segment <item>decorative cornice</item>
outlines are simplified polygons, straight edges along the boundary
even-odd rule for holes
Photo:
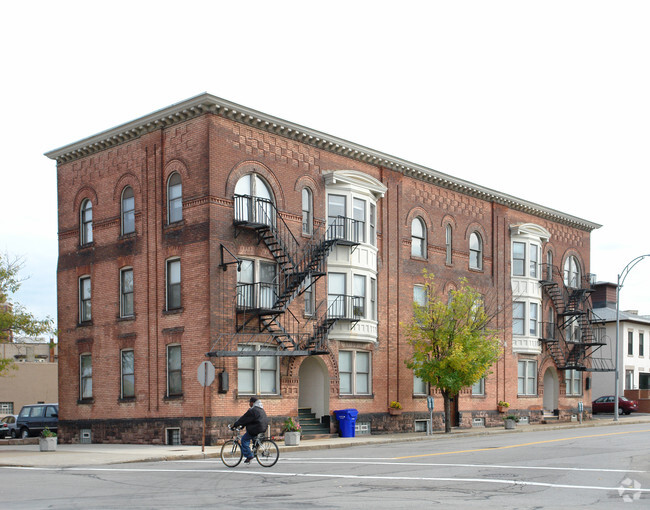
[[[48,158],[56,160],[60,164],[76,160],[133,140],[151,132],[169,127],[207,113],[213,114],[289,139],[365,163],[399,172],[407,176],[486,201],[495,203],[539,217],[590,232],[601,225],[490,189],[366,147],[236,104],[207,93],[203,93],[187,100],[172,105],[135,120],[63,147],[44,153]]]

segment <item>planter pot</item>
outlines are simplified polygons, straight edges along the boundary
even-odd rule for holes
[[[402,409],[392,408],[388,408],[389,414],[393,416],[397,416],[402,414]]]
[[[298,446],[300,442],[300,438],[301,434],[300,432],[285,432],[284,435],[284,442],[286,446]]]
[[[506,419],[505,421],[504,419],[505,429],[515,429],[516,425],[516,421],[511,419]]]
[[[499,413],[505,413],[507,411],[508,407],[504,406],[497,406],[497,409]]]
[[[57,437],[39,437],[39,443],[40,451],[56,451],[57,443]]]

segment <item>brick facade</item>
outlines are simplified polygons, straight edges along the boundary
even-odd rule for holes
[[[577,257],[584,275],[589,272],[590,231],[598,225],[463,183],[437,173],[356,150],[352,144],[342,148],[339,140],[313,137],[274,123],[269,116],[237,114],[208,95],[192,100],[193,109],[181,104],[121,127],[47,154],[58,162],[59,243],[58,292],[60,441],[79,442],[81,429],[91,429],[93,442],[167,442],[165,429],[179,427],[182,444],[200,444],[204,389],[197,383],[197,368],[221,333],[235,333],[236,265],[221,268],[221,244],[237,257],[272,260],[268,250],[252,232],[233,227],[233,196],[237,180],[252,172],[261,176],[270,188],[278,212],[300,243],[306,238],[301,233],[301,191],[307,185],[313,193],[313,216],[325,222],[327,198],[324,176],[333,171],[353,170],[369,176],[387,188],[377,203],[377,320],[375,342],[338,341],[329,343],[329,354],[319,356],[328,372],[328,409],[357,408],[360,422],[369,422],[373,433],[414,429],[415,420],[428,419],[425,396],[413,396],[413,376],[403,363],[409,351],[399,324],[410,319],[414,285],[422,282],[422,269],[433,273],[444,290],[454,286],[463,275],[500,311],[495,318],[506,351],[485,382],[485,395],[475,396],[468,390],[457,397],[461,426],[472,426],[472,418],[484,418],[487,426],[501,423],[495,404],[500,400],[510,401],[512,410],[538,422],[542,417],[545,371],[555,363],[546,348],[530,358],[537,361],[537,392],[531,396],[518,396],[518,360],[522,355],[512,350],[511,225],[536,224],[551,234],[540,250],[543,258],[550,249],[558,266],[570,255]],[[226,436],[225,425],[246,411],[248,398],[237,394],[237,358],[212,358],[217,371],[229,373],[229,391],[220,393],[217,380],[207,391],[208,443]],[[273,417],[273,433],[279,433],[284,417],[297,415],[302,357],[279,358],[279,394],[263,397],[268,414]],[[371,353],[371,394],[344,396],[339,393],[338,349],[358,348]],[[175,258],[181,261],[181,308],[166,309],[166,261]],[[174,172],[182,179],[182,221],[168,225],[167,182]],[[167,346],[181,345],[181,395],[168,395]],[[133,316],[120,318],[120,269],[133,268]],[[127,185],[134,190],[135,233],[121,233],[121,193]],[[133,350],[135,395],[121,397],[121,350]],[[426,258],[411,257],[411,220],[418,215],[426,224]],[[80,245],[80,207],[84,200],[92,201],[93,242]],[[79,277],[90,276],[92,321],[80,321]],[[469,270],[469,236],[476,231],[483,241],[483,262],[481,270]],[[84,353],[92,356],[92,397],[82,399],[80,357]],[[578,399],[563,395],[562,371],[558,371],[558,411],[563,418],[575,413]],[[452,225],[452,263],[446,262],[445,225]],[[405,411],[397,417],[387,415],[388,402],[401,401]],[[320,301],[327,296],[326,277],[316,282],[315,295]],[[437,424],[442,428],[442,397],[434,391]],[[289,307],[298,315],[305,302],[300,296]],[[590,401],[587,389],[579,400]]]

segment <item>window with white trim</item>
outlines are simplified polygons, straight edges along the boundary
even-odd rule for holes
[[[167,346],[167,396],[177,396],[182,395],[182,370],[181,345],[175,344],[171,344]]]
[[[565,370],[565,389],[566,395],[571,396],[577,396],[582,395],[582,372],[575,370]]]
[[[377,280],[374,278],[370,278],[370,320],[377,320]]]
[[[273,309],[278,297],[277,264],[271,261],[260,259],[242,259],[240,269],[237,273],[237,303],[240,308]]]
[[[366,351],[343,350],[339,352],[339,367],[340,389],[340,394],[369,395],[371,392],[370,353]]]
[[[92,388],[92,357],[90,353],[80,354],[80,400],[92,399],[93,395]]]
[[[135,230],[135,219],[134,196],[133,190],[130,186],[126,186],[122,192],[121,203],[121,223],[122,235],[133,233]]]
[[[639,331],[638,336],[638,343],[639,349],[638,356],[643,358],[644,354],[644,333]]]
[[[182,182],[180,174],[176,172],[173,172],[168,179],[167,192],[167,223],[170,224],[182,221],[183,217],[182,208]]]
[[[135,398],[134,377],[134,353],[133,349],[126,349],[121,351],[121,398]]]
[[[88,322],[92,320],[91,303],[91,276],[83,276],[79,278],[79,322],[82,323]]]
[[[369,237],[369,242],[372,246],[376,246],[376,204],[370,202],[369,226],[370,230]]]
[[[518,395],[537,395],[537,360],[520,360],[518,363]]]
[[[427,244],[426,235],[426,226],[424,222],[420,217],[417,217],[412,219],[411,230],[411,255],[420,258],[426,258],[426,248]]]
[[[176,258],[167,260],[166,265],[166,309],[170,310],[181,309],[181,262],[179,258]]]
[[[633,331],[628,331],[628,344],[627,355],[629,356],[633,356],[634,352],[634,348]]]
[[[313,230],[313,200],[311,190],[308,188],[302,188],[302,233],[308,235],[312,234]]]
[[[568,288],[572,288],[576,289],[580,288],[581,284],[581,271],[579,263],[575,256],[570,256],[565,260],[564,267],[564,283]]]
[[[120,270],[120,317],[132,317],[134,314],[134,296],[133,273],[133,268],[124,268]]]
[[[82,203],[80,209],[80,243],[82,246],[93,242],[93,228],[92,207],[92,203],[89,199],[85,199]]]
[[[476,232],[471,232],[469,239],[469,268],[471,269],[482,270],[483,266],[483,242],[481,236]]]
[[[356,317],[365,318],[366,314],[366,277],[362,275],[355,275],[353,277],[353,316]]]
[[[529,334],[534,337],[538,335],[538,316],[539,304],[530,302],[529,305]]]
[[[473,384],[471,388],[471,392],[473,396],[484,396],[485,394],[485,378],[483,377]]]
[[[453,238],[452,235],[453,233],[451,224],[447,224],[445,230],[445,238],[446,260],[446,264],[452,264],[452,242]]]
[[[277,356],[270,355],[268,356],[241,356],[237,358],[238,362],[238,395],[269,395],[278,394],[279,382],[279,360]],[[238,346],[240,351],[258,351],[262,350],[271,351],[275,350],[267,346],[255,345]]]
[[[513,304],[513,331],[512,329],[514,335],[524,335],[525,327],[525,302],[515,301]]]
[[[413,377],[413,395],[428,395],[429,391],[428,384],[421,378],[414,374]]]
[[[355,197],[353,199],[353,218],[355,221],[355,232],[354,239],[356,242],[365,243],[366,241],[366,201]]]
[[[314,291],[312,278],[309,274],[305,279],[305,289],[303,293],[304,301],[304,316],[313,316],[315,304]]]
[[[261,224],[270,225],[274,225],[276,220],[275,218],[273,197],[270,186],[266,182],[261,176],[255,173],[250,173],[240,178],[237,183],[234,191],[235,195],[234,199],[235,203],[235,220],[248,221]]]

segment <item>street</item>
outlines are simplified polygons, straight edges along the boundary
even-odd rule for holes
[[[434,440],[353,447],[340,449],[283,453],[277,465],[269,470],[256,464],[227,469],[218,458],[66,468],[0,468],[3,507],[15,509],[34,508],[259,508],[404,508],[422,505],[429,507],[485,508],[611,508],[620,505],[647,507],[650,500],[650,427],[646,424],[612,426],[465,437],[438,437]]]

